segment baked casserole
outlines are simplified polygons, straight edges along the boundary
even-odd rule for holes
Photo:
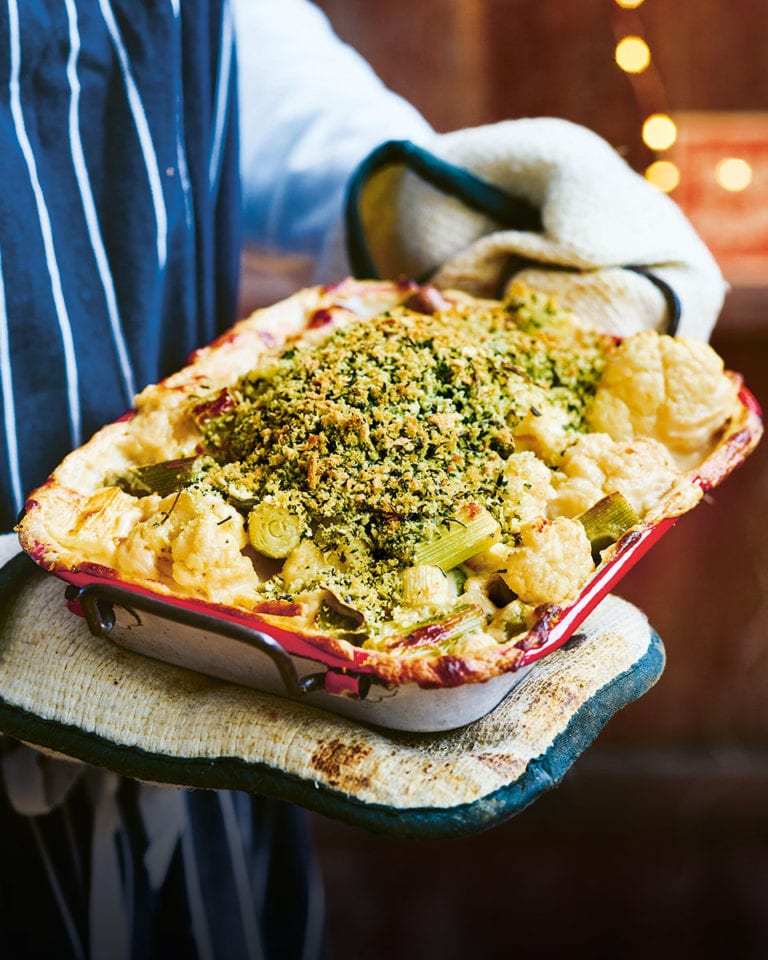
[[[137,396],[135,410],[68,456],[44,485],[31,494],[18,529],[23,546],[41,566],[65,576],[83,572],[137,586],[159,596],[193,598],[214,610],[243,612],[259,623],[296,633],[320,649],[360,665],[361,652],[383,682],[433,685],[486,679],[516,666],[525,636],[543,622],[552,623],[635,531],[690,510],[756,443],[761,432],[757,412],[744,401],[740,379],[702,342],[645,331],[618,341],[529,288],[517,287],[501,302],[404,283],[346,281],[332,287],[314,287],[256,313],[192,357],[187,367]]]

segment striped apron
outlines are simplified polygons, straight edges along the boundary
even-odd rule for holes
[[[240,239],[234,30],[231,10],[224,0],[0,0],[0,506],[3,531],[12,528],[27,492],[43,480],[66,452],[130,408],[135,391],[180,367],[190,352],[234,320]],[[318,956],[322,947],[322,889],[308,856],[304,822],[294,809],[247,795],[153,787],[40,755],[7,739],[2,742],[0,898],[0,954],[10,960],[28,958],[289,958]]]

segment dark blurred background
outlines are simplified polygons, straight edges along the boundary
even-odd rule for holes
[[[665,642],[669,664],[654,690],[616,715],[558,788],[508,823],[472,838],[437,842],[395,841],[313,815],[312,825],[325,877],[333,956],[347,958],[439,957],[443,960],[523,952],[546,958],[568,952],[572,957],[768,957],[768,446],[766,441],[743,467],[667,535],[624,581],[617,592],[641,606]],[[439,131],[535,114],[558,116],[586,124],[608,139],[640,173],[659,160],[667,184],[716,254],[732,286],[712,343],[768,409],[768,2],[760,0],[623,0],[533,0],[319,0],[339,33],[366,56],[389,86],[411,99]],[[302,283],[305,265],[248,256],[249,277],[265,301]],[[616,44],[625,35],[643,38],[650,54],[649,66],[638,74],[621,70],[614,58]],[[643,143],[643,121],[655,112],[672,117],[678,139],[664,148]]]

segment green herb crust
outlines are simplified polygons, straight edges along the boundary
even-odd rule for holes
[[[582,431],[586,406],[595,390],[614,340],[595,331],[582,329],[543,297],[527,290],[504,303],[469,312],[456,305],[430,315],[401,307],[377,317],[339,327],[318,345],[293,346],[226,389],[227,397],[213,396],[196,405],[207,456],[196,480],[246,507],[266,499],[296,512],[318,550],[333,551],[338,562],[307,574],[301,587],[326,586],[376,619],[389,617],[400,592],[400,571],[413,562],[418,545],[440,536],[466,503],[478,504],[496,517],[505,535],[516,506],[508,501],[503,467],[515,448],[515,430],[526,417],[556,413],[567,429]],[[280,575],[262,586],[272,596],[283,595]]]

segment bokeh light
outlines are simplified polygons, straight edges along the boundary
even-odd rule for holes
[[[668,193],[675,189],[678,185],[680,181],[680,172],[677,166],[670,161],[660,160],[653,163],[648,166],[645,171],[645,178],[652,184],[663,192]]]
[[[651,114],[645,121],[642,130],[642,139],[649,148],[659,151],[667,149],[673,145],[677,137],[677,128],[671,117],[662,113]]]
[[[745,160],[735,157],[729,157],[720,161],[716,169],[716,180],[722,188],[730,192],[738,192],[747,188],[752,181],[752,168]]]
[[[627,73],[639,73],[645,70],[650,64],[651,56],[649,47],[641,37],[633,36],[625,36],[617,43],[615,51],[615,60],[619,67]]]

